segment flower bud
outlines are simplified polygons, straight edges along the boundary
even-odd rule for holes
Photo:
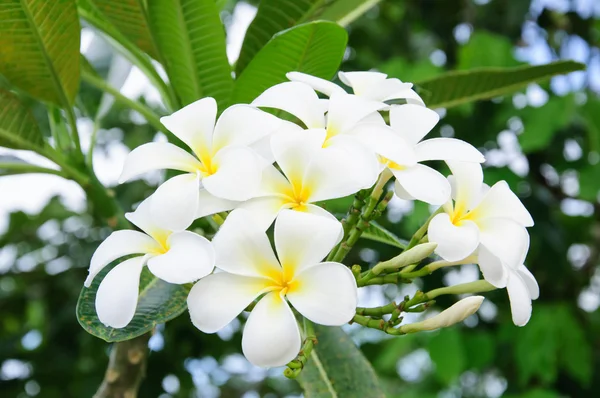
[[[400,330],[405,333],[413,333],[421,331],[427,331],[447,327],[462,321],[476,312],[479,308],[484,298],[483,296],[471,296],[459,301],[437,315],[423,321],[402,326]]]
[[[418,263],[432,254],[437,247],[437,243],[431,242],[423,243],[403,252],[399,255],[391,260],[380,263],[374,267],[372,271],[375,276],[387,269],[396,269],[404,267],[408,265]]]

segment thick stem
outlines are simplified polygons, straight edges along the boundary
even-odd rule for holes
[[[131,340],[115,343],[111,351],[108,367],[101,385],[93,398],[133,398],[137,397],[138,390],[146,370],[146,362],[148,354],[148,343],[150,336],[148,333]]]

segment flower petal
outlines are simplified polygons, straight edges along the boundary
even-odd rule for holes
[[[156,222],[152,209],[152,195],[147,198],[138,205],[134,212],[126,212],[124,217],[158,242],[166,242],[166,240],[171,231],[159,226]]]
[[[257,226],[251,213],[243,209],[236,209],[230,213],[212,241],[216,254],[216,267],[228,272],[239,275],[255,277],[273,277],[281,274],[281,267],[274,254],[265,231]]]
[[[372,86],[385,81],[387,78],[386,74],[379,72],[368,71],[346,72],[340,71],[338,74],[339,79],[345,84],[353,89],[354,94],[361,96],[365,95],[366,93],[370,91]]]
[[[339,135],[329,140],[329,145],[314,154],[306,170],[303,180],[302,187],[310,201],[313,202],[343,197],[354,193],[361,189],[371,187],[376,181],[379,174],[379,164],[375,154],[352,137],[345,135]]]
[[[416,200],[414,199],[416,198],[409,194],[399,182],[397,179],[394,183],[394,192],[400,199],[407,200]]]
[[[280,262],[284,269],[285,273],[291,277],[307,267],[312,266],[320,262],[340,240],[341,223],[319,215],[289,210],[282,210],[275,222],[275,245]]]
[[[151,206],[150,208],[153,218],[158,226],[164,229],[172,231],[181,231],[186,229],[191,225],[195,218],[197,212],[199,200],[200,180],[196,174],[187,173],[173,177],[159,186],[155,192],[149,198]]]
[[[536,279],[531,273],[524,265],[520,265],[517,269],[517,272],[525,284],[528,290],[531,299],[535,300],[539,298],[539,286]]]
[[[532,308],[531,298],[526,285],[516,272],[511,272],[508,278],[507,287],[511,309],[513,323],[518,326],[523,326],[528,323],[531,316]]]
[[[268,281],[264,279],[236,275],[225,272],[220,272],[206,277],[197,282],[192,288],[187,298],[187,302],[192,322],[198,329],[205,333],[214,333],[228,324],[236,317],[254,300],[264,291]]]
[[[324,262],[308,268],[298,274],[294,280],[296,285],[288,291],[287,297],[294,308],[311,321],[319,324],[331,326],[340,326],[350,321],[355,314],[357,303],[357,288],[356,281],[351,271],[343,264],[332,262]]]
[[[506,287],[509,271],[507,267],[502,263],[501,259],[484,246],[480,244],[478,252],[478,264],[484,278],[484,279],[497,288],[502,288]]]
[[[278,214],[285,206],[288,201],[280,196],[266,196],[262,197],[254,198],[241,204],[239,208],[247,211],[251,214],[256,225],[260,229],[266,231],[276,218]]]
[[[481,245],[486,247],[492,254],[499,258],[502,262],[512,269],[517,269],[524,261],[529,247],[530,239],[527,230],[520,224],[510,219],[494,218],[480,220],[476,221],[480,232],[480,241]]]
[[[345,92],[345,90],[333,82],[300,72],[288,72],[286,75],[287,78],[292,81],[305,83],[314,89],[314,90],[329,96],[336,92]]]
[[[335,93],[330,97],[327,118],[327,130],[330,137],[344,132],[354,128],[357,123],[370,114],[378,111],[387,107],[387,105],[381,102],[371,100],[354,95],[343,93]]]
[[[211,273],[214,268],[215,260],[215,252],[209,240],[195,233],[189,231],[175,232],[169,236],[167,244],[169,248],[165,254],[155,256],[149,259],[147,264],[150,271],[159,278],[169,283],[178,284],[191,283]]]
[[[422,139],[432,130],[439,120],[439,115],[434,111],[423,106],[412,104],[403,104],[405,105],[392,106],[390,110],[390,126],[412,145],[416,145]]]
[[[206,97],[192,103],[170,115],[160,118],[161,123],[175,135],[190,147],[200,158],[203,153],[209,152],[212,144],[212,140],[213,130],[217,113],[217,105],[215,100],[210,97]]]
[[[402,187],[405,192],[416,199],[432,205],[443,205],[451,196],[451,188],[447,179],[437,171],[427,166],[420,164],[415,165],[401,170],[395,169],[390,169],[396,178],[396,183]]]
[[[115,328],[122,328],[128,325],[133,318],[135,314],[138,298],[140,276],[145,260],[144,255],[126,260],[113,268],[104,278],[99,285],[95,300],[95,307],[99,319],[104,325]]]
[[[309,128],[323,128],[325,124],[324,109],[316,93],[309,85],[299,82],[284,82],[271,87],[265,91],[251,103],[255,106],[280,109],[289,113],[297,117]]]
[[[242,350],[247,359],[254,365],[264,367],[273,367],[282,366],[295,358],[301,348],[301,338],[296,319],[285,300],[281,298],[277,292],[271,292],[261,299],[252,311],[247,321],[243,332],[242,343]]]
[[[238,146],[228,146],[218,152],[213,159],[213,163],[216,169],[215,173],[206,177],[202,181],[203,185],[208,192],[215,196],[225,199],[235,201],[242,201],[247,200],[255,196],[259,188],[262,174],[262,169],[260,159],[252,150],[246,147]]]
[[[534,225],[533,219],[528,211],[516,195],[510,189],[506,181],[499,181],[490,188],[477,207],[477,214],[479,218],[493,218],[500,217],[509,218],[517,222],[526,227],[530,227]]]
[[[470,144],[464,141],[452,138],[433,138],[418,143],[415,147],[416,157],[419,162],[431,160],[443,160],[484,163],[485,159],[484,156],[474,147]]]
[[[237,201],[233,201],[219,198],[211,194],[205,189],[202,186],[199,190],[199,195],[198,206],[195,217],[196,219],[221,212],[231,210],[238,206],[241,202]]]
[[[476,224],[471,221],[462,221],[461,225],[457,226],[452,223],[448,214],[442,213],[435,216],[431,221],[428,227],[428,234],[429,242],[434,242],[438,244],[435,252],[440,256],[447,261],[457,261],[465,258],[474,252],[479,243],[479,232]]]
[[[148,143],[135,148],[127,157],[124,164],[122,172],[119,178],[119,183],[122,183],[147,172],[155,170],[170,169],[179,170],[194,173],[202,166],[200,162],[186,151],[170,143]]]
[[[161,249],[156,241],[146,234],[137,231],[129,230],[120,230],[112,233],[100,244],[94,253],[90,261],[89,274],[84,283],[84,287],[90,287],[95,276],[108,264],[122,257],[133,254],[144,254]]]
[[[405,166],[411,166],[417,163],[417,158],[413,148],[401,135],[397,133],[388,126],[384,124],[374,123],[364,123],[362,122],[351,130],[349,134],[356,138],[364,145],[370,148],[376,153],[398,164]]]
[[[238,104],[228,107],[219,118],[216,124],[213,137],[212,153],[215,153],[226,146],[233,145],[247,146],[257,142],[262,138],[269,135],[273,132],[281,125],[282,121],[278,118],[251,105]]]
[[[450,180],[453,190],[452,195],[455,201],[455,208],[459,208],[463,210],[469,210],[474,208],[481,200],[484,187],[483,180],[483,173],[480,163],[448,161],[447,163],[452,173]]]

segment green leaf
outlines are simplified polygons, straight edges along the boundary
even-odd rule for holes
[[[348,37],[346,31],[334,22],[318,21],[301,25],[276,34],[254,58],[238,78],[235,85],[231,103],[248,103],[255,99],[262,91],[276,84],[286,81],[286,73],[292,71],[299,71],[329,80],[337,70],[342,60]]]
[[[157,52],[147,21],[147,17],[141,0],[88,0],[94,4],[98,11],[100,11],[104,17],[129,40],[142,50],[154,58],[157,58]]]
[[[28,108],[13,94],[7,91],[0,89],[0,146],[16,149],[28,149],[43,148],[44,144],[43,137],[33,116]]]
[[[494,363],[496,343],[493,337],[489,332],[476,332],[465,334],[464,343],[467,360],[469,369],[476,369],[481,370]]]
[[[226,53],[225,31],[221,23],[217,6],[214,0],[153,0],[148,3],[148,11],[152,30],[155,36],[156,42],[165,64],[165,68],[171,83],[183,106],[205,97],[209,96],[215,98],[220,108],[224,106],[230,95],[233,85],[231,70]]]
[[[523,133],[519,135],[519,142],[523,152],[528,153],[546,149],[552,143],[552,139],[559,130],[567,126],[571,121],[577,109],[573,96],[567,96],[563,97],[551,96],[546,104],[538,108],[526,108],[521,110],[521,116],[524,125],[524,129]]]
[[[240,54],[236,64],[236,74],[238,77],[254,57],[269,40],[277,33],[294,26],[310,10],[322,0],[261,0],[255,17],[249,26],[246,32]]]
[[[402,249],[406,248],[408,242],[400,239],[396,235],[391,232],[387,230],[377,223],[372,221],[367,229],[362,232],[361,238],[362,238],[383,243]]]
[[[380,386],[373,368],[349,337],[340,327],[329,327],[314,325],[318,342],[311,354],[306,367],[301,373],[298,380],[303,389],[305,398],[384,398],[385,396]]]
[[[317,12],[313,19],[329,20],[335,22],[344,27],[351,23],[380,2],[382,0],[338,0],[322,9],[322,12]]]
[[[101,281],[109,271],[111,267],[105,267],[94,280],[89,288],[83,288],[79,297],[76,310],[79,323],[87,332],[108,342],[115,342],[127,340],[134,338],[150,331],[158,324],[166,322],[179,316],[187,307],[186,301],[191,285],[180,285],[170,284],[154,277],[145,266],[141,274],[139,298],[136,311],[133,320],[124,328],[116,329],[103,325],[98,318],[95,309],[95,300],[97,291]]]
[[[79,82],[79,65],[80,27],[75,0],[5,0],[0,3],[0,72],[15,86],[44,101],[52,102],[63,107],[71,106],[78,90]]]
[[[448,385],[455,381],[465,369],[467,361],[460,330],[457,328],[447,328],[442,330],[429,340],[427,348],[431,358],[436,368],[435,375],[440,381]]]
[[[482,68],[465,71],[453,71],[425,81],[415,83],[422,91],[421,95],[429,108],[451,107],[478,100],[487,99],[512,93],[527,86],[528,84],[545,80],[553,76],[586,69],[585,64],[569,61],[559,61],[544,65],[534,66],[523,66],[511,68]]]
[[[516,61],[513,55],[513,44],[504,36],[484,31],[475,31],[466,44],[460,47],[458,54],[458,69],[465,70],[481,67],[512,67],[520,64]]]

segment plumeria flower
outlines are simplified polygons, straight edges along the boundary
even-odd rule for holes
[[[434,111],[423,106],[411,104],[393,106],[390,110],[390,125],[394,132],[403,139],[412,150],[417,163],[412,164],[402,161],[397,162],[381,156],[379,158],[381,165],[389,169],[395,177],[395,192],[400,198],[408,200],[416,199],[434,205],[442,205],[450,198],[451,188],[448,179],[434,169],[420,163],[425,161],[436,160],[472,162],[481,163],[485,161],[484,156],[473,146],[461,140],[450,138],[437,138],[422,140],[439,121],[439,115]],[[371,124],[367,124],[362,127],[368,129]]]
[[[382,156],[393,161],[409,165],[417,164],[412,148],[386,124],[378,111],[387,107],[383,102],[375,101],[342,92],[333,93],[329,100],[321,100],[310,86],[300,82],[285,82],[269,88],[252,102],[255,106],[281,109],[297,117],[308,129],[324,131],[321,148],[334,148],[347,153],[343,165],[349,174],[353,174],[358,186],[365,188],[372,186],[376,180],[380,170],[376,155]]]
[[[529,244],[529,238],[525,227],[533,226],[533,218],[517,197],[510,189],[505,181],[500,181],[490,188],[483,183],[483,173],[480,165],[476,163],[458,162],[448,162],[452,175],[454,205],[450,199],[443,207],[444,212],[436,215],[431,221],[428,227],[428,240],[438,244],[435,252],[444,259],[451,262],[463,259],[477,251],[479,259],[479,265],[485,279],[496,287],[505,287],[509,276],[505,267],[501,266],[500,261],[515,267],[522,263],[522,257]]]
[[[346,85],[350,87],[355,95],[372,100],[381,102],[400,99],[405,99],[407,102],[424,106],[424,103],[420,96],[412,89],[412,83],[405,83],[396,78],[388,78],[386,74],[379,72],[370,71],[344,72],[339,71],[338,75],[339,79]],[[307,84],[317,91],[322,93],[331,97],[334,93],[345,92],[343,88],[329,81],[307,74],[299,72],[290,72],[286,75],[290,81],[302,82]]]
[[[93,280],[102,269],[110,263],[125,256],[138,255],[122,262],[109,271],[100,284],[96,296],[95,304],[98,317],[103,324],[116,328],[122,328],[129,324],[134,315],[137,306],[140,275],[145,264],[153,275],[169,283],[180,284],[193,282],[211,273],[214,267],[215,255],[212,245],[207,239],[197,234],[187,231],[174,232],[160,227],[153,220],[150,206],[151,197],[141,203],[134,212],[126,214],[127,219],[141,229],[144,233],[132,230],[122,230],[113,232],[97,249],[92,257],[87,278],[84,283],[85,287],[90,287]]]
[[[242,350],[249,361],[257,366],[272,367],[285,365],[297,355],[301,346],[301,337],[297,322],[289,303],[303,316],[318,324],[339,326],[350,321],[354,317],[357,300],[357,287],[355,279],[349,269],[340,263],[320,262],[339,241],[341,225],[327,218],[311,214],[286,210],[282,211],[275,222],[274,240],[278,258],[276,258],[266,234],[252,222],[252,217],[247,210],[237,209],[230,214],[213,240],[217,258],[217,265],[223,272],[213,274],[200,280],[192,289],[188,297],[188,306],[192,321],[197,328],[206,333],[214,333],[228,324],[258,297],[258,301],[247,319],[242,338]]]
[[[354,193],[362,187],[356,182],[370,177],[359,174],[365,170],[357,170],[353,173],[348,171],[344,166],[353,160],[348,158],[349,152],[334,146],[322,148],[322,144],[326,134],[324,129],[314,129],[304,130],[294,124],[289,124],[283,129],[271,137],[271,146],[274,157],[283,174],[271,165],[263,171],[261,190],[255,198],[238,206],[251,212],[259,226],[266,230],[281,210],[288,209],[322,215],[337,221],[333,215],[313,203],[320,201],[343,197]]]
[[[197,101],[168,116],[161,118],[161,122],[190,148],[195,156],[170,143],[147,143],[133,150],[127,158],[119,182],[124,182],[151,170],[164,169],[180,170],[186,173],[171,178],[161,185],[153,196],[151,207],[158,223],[171,230],[184,230],[197,218],[233,208],[237,201],[247,200],[254,196],[259,186],[265,162],[250,146],[259,144],[280,126],[281,120],[250,105],[234,105],[225,110],[216,123],[217,107],[215,100],[209,97]]]

